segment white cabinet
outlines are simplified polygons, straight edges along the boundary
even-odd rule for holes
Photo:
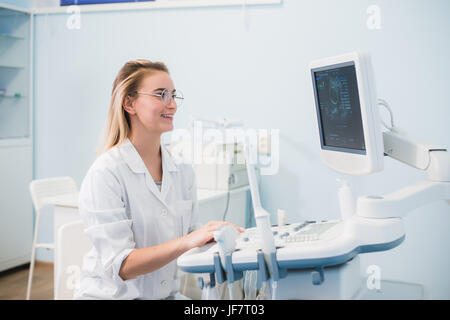
[[[29,262],[32,242],[33,214],[32,204],[28,186],[32,178],[33,155],[32,134],[32,88],[31,84],[32,72],[32,52],[33,18],[31,13],[15,7],[0,4],[0,271]]]

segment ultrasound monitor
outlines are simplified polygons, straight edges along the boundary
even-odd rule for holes
[[[365,53],[350,53],[345,55],[314,61],[310,66],[320,140],[322,160],[331,168],[342,173],[354,175],[368,174],[383,170],[383,145],[377,101],[375,84],[369,55]]]

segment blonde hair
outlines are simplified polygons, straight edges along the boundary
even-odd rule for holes
[[[128,137],[130,133],[130,122],[128,112],[122,107],[127,96],[134,100],[136,93],[144,76],[152,73],[156,71],[161,71],[169,73],[168,69],[164,63],[160,62],[153,62],[142,59],[129,61],[123,66],[114,80],[109,110],[106,124],[100,144],[97,150],[97,157],[114,146],[122,144]]]

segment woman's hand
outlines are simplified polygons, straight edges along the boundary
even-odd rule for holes
[[[184,235],[186,243],[185,243],[188,249],[191,249],[195,247],[199,247],[205,245],[205,244],[214,240],[214,232],[220,227],[226,225],[231,225],[237,228],[238,231],[242,232],[246,231],[244,229],[229,222],[221,221],[211,221],[200,228],[192,232],[185,236]]]

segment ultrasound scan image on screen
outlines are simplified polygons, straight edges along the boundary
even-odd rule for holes
[[[319,117],[319,126],[321,137],[322,148],[357,153],[365,153],[365,144],[358,87],[355,68],[354,64],[346,64],[313,71],[313,75],[315,83],[315,92],[317,101]]]

